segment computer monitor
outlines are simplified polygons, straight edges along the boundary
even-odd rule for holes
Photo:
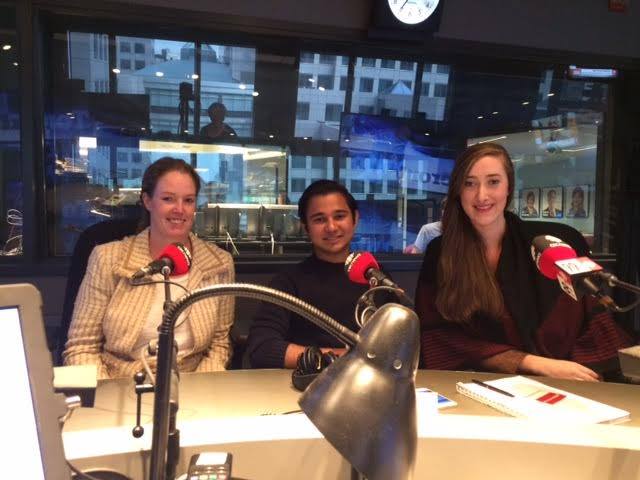
[[[40,294],[34,286],[28,284],[0,285],[0,338],[2,342],[0,349],[0,363],[7,373],[3,379],[4,394],[0,396],[0,411],[4,416],[4,432],[6,453],[3,457],[3,474],[4,478],[53,479],[71,479],[71,474],[66,464],[59,419],[65,412],[64,400],[54,393],[52,360],[47,346],[41,311],[42,302]]]
[[[302,228],[301,223],[297,215],[298,209],[297,205],[277,205],[265,204],[263,207],[263,230],[262,234],[267,236],[273,233],[275,240],[282,241],[289,239],[298,239],[304,236],[304,232]]]
[[[259,234],[260,226],[260,210],[261,206],[257,204],[208,204],[209,207],[217,207],[218,211],[218,224],[217,235],[222,237],[228,234],[233,238],[248,238],[255,237]]]

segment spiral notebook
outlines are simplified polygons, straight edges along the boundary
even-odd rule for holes
[[[457,382],[456,387],[458,392],[509,415],[519,417],[567,423],[618,423],[629,419],[629,412],[621,409],[555,388],[546,385],[540,382],[521,376],[513,376],[485,382],[488,385],[504,392],[497,391],[476,383],[467,383]]]

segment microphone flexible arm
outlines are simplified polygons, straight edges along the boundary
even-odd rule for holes
[[[598,276],[607,283],[608,286],[613,288],[616,287],[635,293],[636,295],[640,295],[640,287],[637,286],[618,279],[618,277],[608,272],[599,272]],[[610,308],[617,313],[625,313],[640,305],[640,298],[629,305],[622,307],[618,306],[614,301],[610,307]]]
[[[159,328],[157,369],[156,378],[153,417],[153,430],[149,480],[171,480],[166,478],[167,449],[168,445],[172,364],[174,357],[174,329],[177,318],[189,305],[206,298],[227,295],[237,296],[270,302],[298,314],[337,338],[348,346],[355,346],[360,340],[359,335],[350,330],[320,310],[293,296],[277,290],[257,285],[238,283],[234,284],[221,284],[202,288],[186,294],[168,306],[163,315],[163,321]]]

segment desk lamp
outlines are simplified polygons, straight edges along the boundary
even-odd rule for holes
[[[408,479],[412,474],[417,443],[415,380],[419,351],[419,323],[415,312],[397,304],[386,304],[376,311],[358,333],[354,333],[321,311],[291,295],[262,286],[247,284],[222,284],[199,289],[185,295],[170,305],[165,312],[159,331],[157,371],[153,418],[153,431],[150,474],[150,480],[166,480],[168,439],[170,420],[170,400],[174,351],[174,326],[179,315],[189,306],[199,300],[215,296],[230,295],[252,298],[276,304],[305,318],[351,347],[348,352],[319,375],[300,398],[299,403],[303,411],[325,437],[351,465],[369,480]]]

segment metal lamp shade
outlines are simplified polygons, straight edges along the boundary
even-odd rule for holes
[[[328,441],[362,474],[369,480],[410,479],[415,461],[417,440],[415,385],[415,378],[419,354],[419,320],[414,312],[397,304],[386,304],[376,311],[359,333],[360,341],[352,350],[332,364],[309,386],[299,400],[300,407]]]

